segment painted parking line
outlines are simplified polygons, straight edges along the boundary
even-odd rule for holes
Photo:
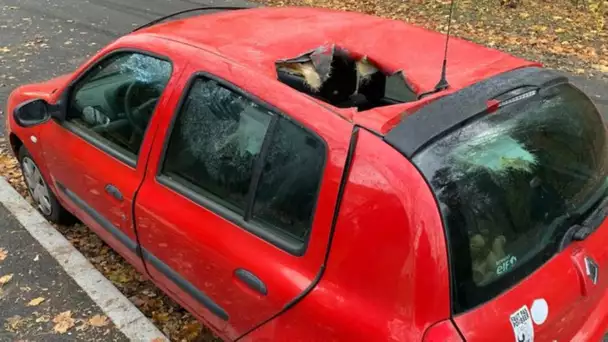
[[[107,279],[60,233],[53,227],[18,193],[10,185],[4,178],[0,177],[0,201],[3,205],[14,217],[62,267],[65,271],[102,310],[106,315],[125,336],[132,341],[151,341],[158,342],[169,340],[153,324],[150,320],[146,317]]]

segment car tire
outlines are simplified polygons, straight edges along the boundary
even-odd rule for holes
[[[73,224],[76,220],[58,201],[52,190],[48,185],[35,161],[25,146],[21,146],[18,152],[18,158],[25,184],[32,199],[34,207],[50,222],[60,224]]]

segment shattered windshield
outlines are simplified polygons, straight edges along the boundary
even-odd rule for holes
[[[146,84],[152,84],[165,83],[171,77],[171,68],[167,67],[168,63],[167,61],[146,55],[140,54],[127,54],[117,59],[113,59],[111,64],[107,65],[102,64],[98,66],[100,70],[92,79],[91,81],[102,79],[106,77],[121,74],[127,74],[132,75],[136,80]]]
[[[608,164],[605,126],[593,104],[577,89],[566,83],[545,90],[530,99],[512,103],[436,141],[414,157],[414,161],[427,178],[438,199],[449,241],[452,270],[457,296],[456,308],[463,311],[492,298],[534,271],[555,254],[561,238],[568,228],[565,213],[588,210],[598,191],[606,191]]]

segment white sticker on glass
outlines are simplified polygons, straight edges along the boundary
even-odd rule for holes
[[[534,342],[534,329],[532,320],[530,312],[527,306],[525,305],[510,316],[510,322],[512,326],[516,342]]]

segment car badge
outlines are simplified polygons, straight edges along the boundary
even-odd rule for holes
[[[586,274],[590,279],[594,285],[596,285],[598,281],[599,275],[599,267],[596,262],[592,259],[590,257],[586,256],[584,260],[585,260]]]

